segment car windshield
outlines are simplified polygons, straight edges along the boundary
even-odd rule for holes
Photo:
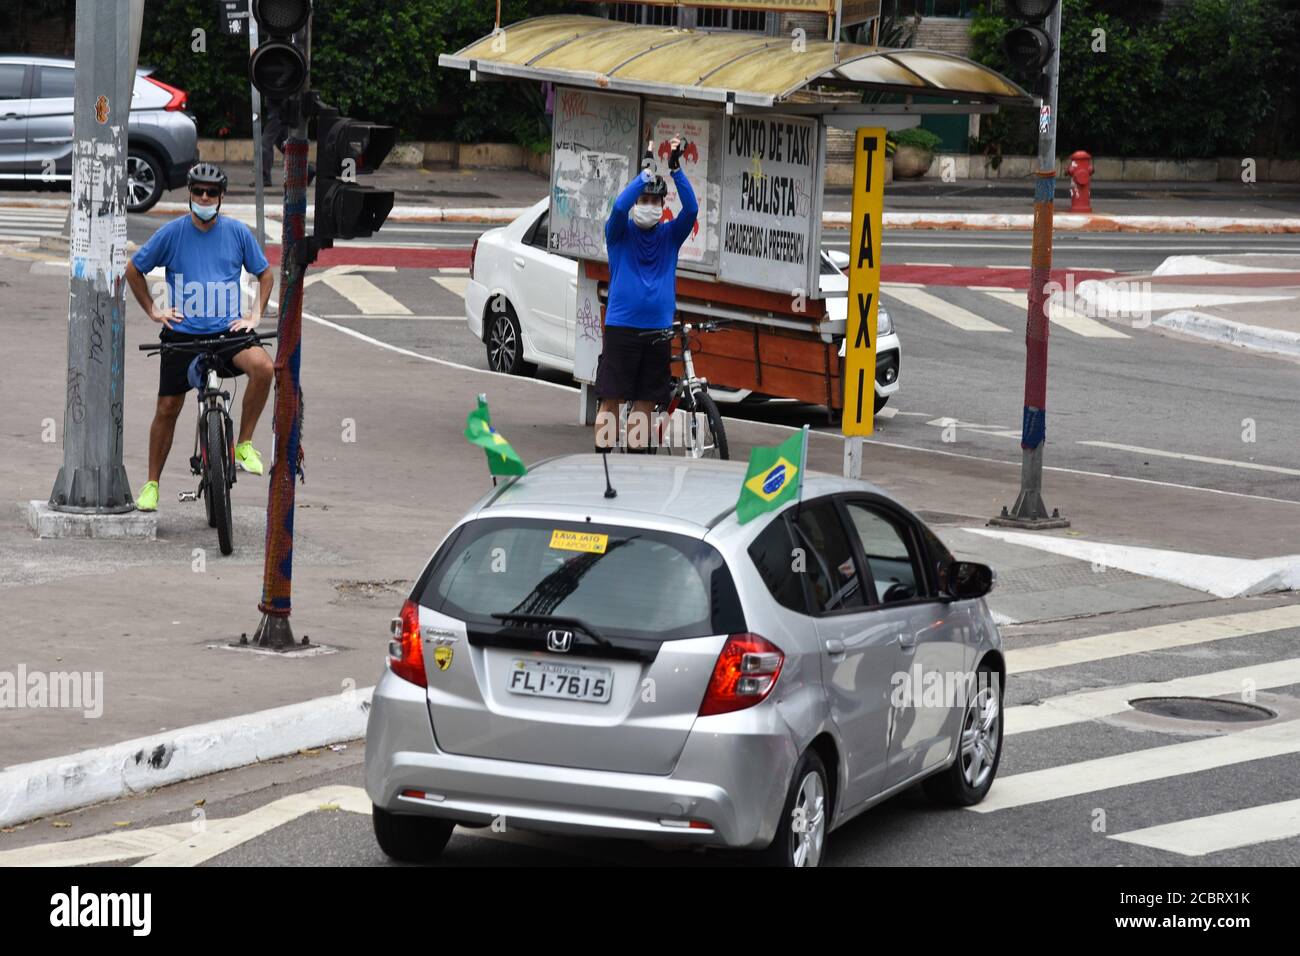
[[[696,539],[659,531],[581,521],[487,518],[469,523],[436,557],[417,591],[422,605],[481,627],[499,629],[506,614],[576,618],[602,636],[668,640],[744,631],[744,624],[733,582],[722,557],[714,548]]]

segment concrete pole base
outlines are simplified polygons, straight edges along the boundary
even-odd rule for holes
[[[157,512],[142,512],[133,509],[120,513],[55,510],[47,501],[31,500],[24,507],[28,527],[40,538],[80,538],[156,540]]]
[[[257,628],[252,642],[254,646],[261,648],[284,652],[294,650],[300,646],[295,643],[288,616],[264,614],[262,619]],[[303,645],[308,645],[308,640],[304,636]]]

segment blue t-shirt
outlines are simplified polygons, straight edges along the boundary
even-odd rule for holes
[[[213,226],[205,231],[194,225],[190,213],[163,225],[130,260],[141,273],[147,273],[161,265],[166,268],[166,282],[171,294],[170,304],[185,316],[184,321],[172,324],[177,331],[193,334],[204,334],[226,330],[232,322],[242,317],[240,280],[242,268],[257,276],[268,268],[268,262],[250,228],[238,220],[219,214]]]
[[[607,250],[611,275],[605,321],[606,326],[620,326],[644,329],[670,328],[675,308],[675,277],[679,248],[690,235],[698,212],[698,203],[685,173],[679,169],[671,173],[676,184],[682,207],[677,218],[644,230],[629,220],[629,214],[645,184],[641,174],[636,175],[614,202],[605,230]]]

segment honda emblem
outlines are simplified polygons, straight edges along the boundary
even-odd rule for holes
[[[571,649],[574,635],[572,631],[564,630],[550,630],[547,635],[546,644],[547,650],[554,652],[565,653]]]

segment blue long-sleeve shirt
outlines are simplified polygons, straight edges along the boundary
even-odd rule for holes
[[[629,219],[629,214],[646,184],[639,172],[616,199],[605,227],[606,242],[611,276],[605,320],[606,325],[650,329],[671,327],[675,304],[675,276],[680,246],[690,235],[698,213],[698,202],[685,174],[681,169],[671,172],[682,204],[680,214],[670,222],[660,222],[650,229],[642,229]]]

